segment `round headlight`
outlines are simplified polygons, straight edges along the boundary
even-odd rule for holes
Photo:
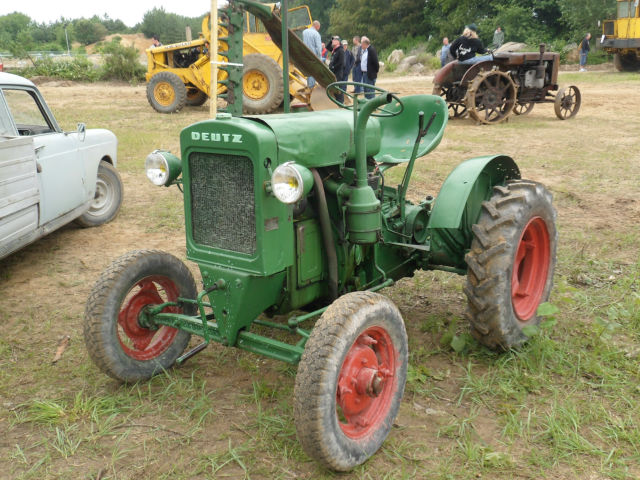
[[[154,184],[160,186],[168,186],[181,174],[181,163],[179,158],[169,152],[156,150],[149,154],[145,161],[145,169],[148,179]]]
[[[154,184],[158,186],[166,185],[169,175],[169,166],[167,161],[159,151],[155,151],[148,155],[145,161],[145,168],[148,179]]]
[[[275,169],[273,173],[271,182],[274,195],[282,202],[288,204],[292,204],[298,202],[305,194],[309,192],[313,183],[313,179],[310,171],[304,167],[298,165],[293,162],[286,162]]]

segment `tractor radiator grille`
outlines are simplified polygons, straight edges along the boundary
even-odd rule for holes
[[[195,242],[208,246],[253,255],[256,251],[256,235],[254,178],[252,161],[247,157],[196,152],[190,155],[189,160],[191,187],[192,234]]]

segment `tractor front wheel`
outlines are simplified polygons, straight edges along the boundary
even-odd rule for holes
[[[195,298],[197,293],[193,276],[184,263],[170,254],[158,251],[131,251],[114,261],[102,274],[93,288],[86,305],[84,319],[84,337],[89,356],[102,371],[112,377],[125,382],[134,382],[147,379],[171,367],[186,347],[191,334],[171,327],[153,324],[146,314],[149,307],[167,302],[178,302],[179,298]],[[189,304],[180,306],[166,306],[162,313],[183,313],[189,315],[195,314],[195,305]]]
[[[325,312],[314,327],[299,365],[294,390],[294,413],[297,435],[306,453],[327,467],[339,471],[347,471],[364,462],[378,450],[388,435],[398,411],[406,382],[408,358],[408,343],[403,320],[396,306],[384,296],[369,292],[355,292],[340,297]]]
[[[161,113],[174,113],[180,111],[185,105],[187,101],[187,89],[180,77],[172,72],[161,72],[152,76],[147,86],[147,99],[151,106],[157,111]]]
[[[265,55],[259,54],[251,54],[244,56],[243,61],[244,66],[243,73],[243,105],[244,113],[251,114],[261,114],[270,113],[276,110],[280,105],[284,99],[282,70],[275,60]]]
[[[489,348],[506,350],[524,343],[528,339],[522,328],[531,325],[537,325],[541,319],[536,315],[538,305],[548,299],[552,287],[556,256],[557,232],[555,223],[556,213],[552,205],[552,197],[542,184],[525,180],[509,181],[506,186],[495,186],[493,197],[483,203],[479,220],[472,228],[474,236],[470,251],[465,258],[468,268],[467,280],[464,290],[468,298],[467,318],[470,322],[472,335]]]

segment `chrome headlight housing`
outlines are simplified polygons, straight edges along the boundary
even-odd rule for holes
[[[169,152],[158,150],[156,150],[147,156],[145,163],[145,169],[147,177],[154,185],[161,186],[168,186],[181,174],[181,162],[179,158]]]
[[[308,169],[291,161],[278,166],[273,172],[271,179],[271,186],[273,193],[277,199],[286,204],[292,204],[297,202],[310,191],[313,186],[313,175]]]

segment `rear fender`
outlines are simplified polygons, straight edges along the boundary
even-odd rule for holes
[[[520,178],[519,168],[511,157],[504,155],[492,155],[469,159],[458,165],[445,180],[435,201],[428,225],[429,234],[431,241],[431,254],[430,263],[437,265],[445,265],[460,268],[467,268],[463,257],[470,247],[472,238],[472,226],[479,218],[482,202],[490,198],[494,186],[504,184],[507,180]]]

